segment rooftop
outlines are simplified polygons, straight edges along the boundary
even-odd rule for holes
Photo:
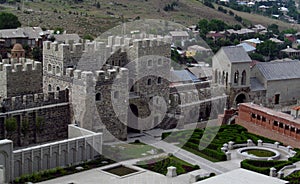
[[[56,41],[60,43],[63,42],[67,42],[65,41],[71,40],[75,42],[76,43],[78,43],[80,40],[80,38],[78,34],[56,34],[54,35],[55,41]]]
[[[199,82],[200,80],[193,74],[186,70],[171,70],[171,82]]]
[[[298,125],[300,125],[300,119],[295,119],[292,115],[277,111],[255,104],[251,103],[243,103],[238,105],[243,106],[244,106],[248,107],[252,109],[254,109],[267,114],[273,116],[286,120],[288,120],[290,122],[294,123]]]
[[[255,77],[251,77],[250,80],[251,91],[261,91],[266,90],[263,84]]]
[[[187,31],[171,31],[170,34],[172,36],[177,36],[188,37],[189,35]]]
[[[244,42],[248,42],[258,44],[262,43],[264,41],[262,41],[257,38],[251,38],[253,39],[249,39],[242,41]]]
[[[230,62],[235,63],[239,63],[248,62],[250,63],[252,61],[248,54],[247,53],[244,49],[243,46],[225,46],[227,47],[223,47],[218,51],[220,52],[224,52],[225,55]]]
[[[291,53],[297,52],[300,52],[300,50],[297,50],[289,47],[280,51],[284,52]]]
[[[246,52],[251,52],[256,50],[256,48],[251,45],[247,43],[243,43],[236,45],[238,46],[242,46]]]
[[[297,61],[271,62],[262,62],[258,63],[253,67],[257,67],[266,80],[270,81],[273,80],[279,80],[296,79],[300,79],[300,62],[298,59]]]
[[[39,27],[19,27],[21,28],[13,29],[6,29],[0,30],[0,38],[24,38],[33,39],[37,39],[41,37],[41,33],[43,33],[42,29]]]
[[[248,184],[285,184],[289,182],[282,180],[281,180],[277,178],[271,177],[261,174],[251,171],[244,169],[237,169],[223,174],[212,177],[202,181],[195,183],[198,184],[239,184],[243,183]]]

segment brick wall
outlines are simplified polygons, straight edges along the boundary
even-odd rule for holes
[[[286,145],[290,145],[294,147],[300,148],[300,124],[298,123],[299,119],[294,119],[290,115],[279,112],[274,111],[254,104],[240,104],[239,109],[238,117],[236,119],[236,123],[247,128],[249,132],[256,134],[281,142]]]

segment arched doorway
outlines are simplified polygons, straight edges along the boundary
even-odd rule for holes
[[[235,103],[236,101],[236,105],[238,105],[238,104],[246,102],[246,98],[245,94],[242,93],[236,96],[236,98]]]
[[[128,121],[127,132],[130,133],[140,133],[140,130],[139,130],[134,127],[138,127],[138,120],[139,114],[138,107],[134,104],[130,104],[129,109],[128,117]]]

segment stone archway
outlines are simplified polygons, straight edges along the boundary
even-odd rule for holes
[[[134,127],[138,127],[138,123],[139,111],[138,107],[134,104],[130,104],[130,108],[127,110],[132,111],[132,113],[128,113],[128,123],[127,132],[130,133],[140,133],[140,130],[135,129]]]
[[[236,94],[235,101],[236,106],[237,105],[241,103],[245,103],[247,101],[247,97],[246,94],[242,93],[241,93],[237,95]]]

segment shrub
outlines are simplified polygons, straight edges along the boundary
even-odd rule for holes
[[[267,175],[269,175],[270,169],[271,168],[273,167],[277,169],[277,171],[284,167],[285,166],[290,165],[294,162],[288,161],[278,161],[274,160],[270,161],[266,161],[250,160],[245,160],[241,162],[241,168],[247,169],[252,171]]]
[[[5,120],[5,125],[6,131],[11,133],[12,132],[16,131],[17,127],[17,122],[16,118],[12,117],[10,117]]]

